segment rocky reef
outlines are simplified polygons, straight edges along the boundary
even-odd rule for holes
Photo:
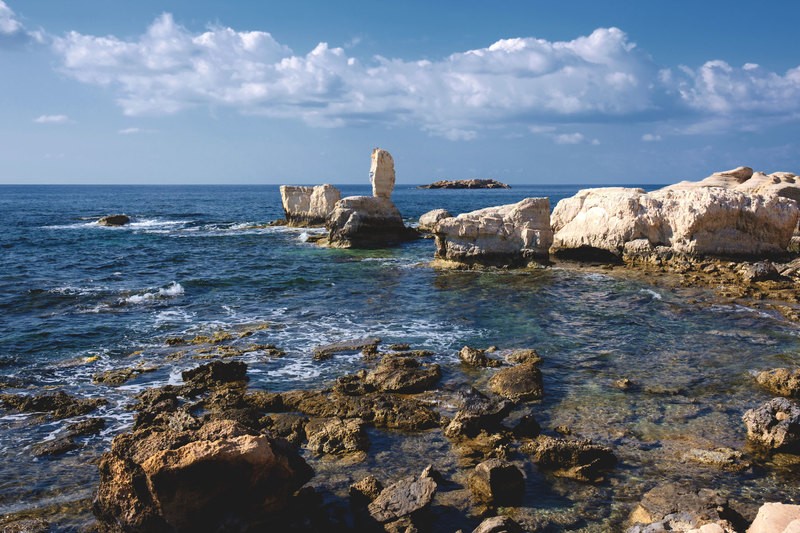
[[[474,179],[456,180],[441,180],[425,185],[419,186],[420,189],[510,189],[511,187],[506,184],[493,179]]]
[[[528,198],[517,203],[484,209],[447,218],[442,218],[434,225],[434,233],[436,241],[436,259],[459,265],[523,266],[535,261],[546,262],[553,236],[550,227],[550,206],[548,198]]]
[[[314,186],[297,186],[281,185],[280,190],[282,204],[288,226],[305,227],[324,226],[328,216],[333,210],[336,203],[341,197],[340,191],[332,185],[328,184]]]

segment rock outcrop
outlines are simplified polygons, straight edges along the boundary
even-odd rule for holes
[[[533,461],[543,470],[551,471],[555,476],[563,477],[592,482],[602,480],[605,472],[613,468],[616,464],[617,460],[610,448],[595,444],[588,440],[573,440],[540,435],[534,440],[521,446],[524,452],[531,454]]]
[[[755,519],[747,531],[747,533],[788,533],[800,531],[800,505],[796,505],[779,503],[766,503],[761,506]]]
[[[778,255],[784,253],[800,218],[800,210],[793,200],[772,195],[764,196],[716,187],[701,187],[682,189],[665,189],[648,193],[641,189],[627,188],[606,188],[582,190],[574,196],[560,201],[552,214],[552,226],[555,233],[551,253],[569,257],[604,256],[608,258],[633,260],[660,253],[706,256],[733,256]]]
[[[420,216],[418,227],[420,231],[432,232],[435,228],[436,224],[441,220],[452,216],[446,209],[436,209],[431,211],[427,212]]]
[[[800,405],[793,401],[782,398],[775,398],[756,408],[746,411],[742,418],[747,428],[747,436],[752,442],[765,448],[774,450],[793,451],[800,450]]]
[[[129,216],[122,214],[116,214],[114,215],[108,215],[101,218],[97,221],[97,224],[103,226],[123,226],[129,224],[131,220]]]
[[[380,247],[410,240],[418,237],[417,231],[406,227],[399,211],[390,198],[395,182],[395,175],[393,159],[387,151],[377,148],[373,150],[370,174],[373,196],[356,196],[343,198],[336,203],[326,222],[329,237],[321,244],[342,248],[363,248]]]
[[[441,180],[425,185],[419,186],[420,189],[508,189],[512,188],[508,185],[493,179],[474,179],[456,180]]]
[[[493,458],[482,462],[477,465],[469,478],[469,487],[477,500],[496,505],[512,505],[521,501],[525,486],[524,476],[521,470],[513,464],[497,458]]]
[[[776,172],[769,174],[762,172],[754,172],[752,168],[742,166],[731,170],[716,172],[704,179],[696,182],[684,181],[664,188],[670,190],[679,190],[694,189],[704,187],[720,187],[734,190],[750,194],[775,195],[800,201],[800,179],[795,174],[787,172]]]
[[[423,475],[418,478],[411,476],[401,479],[383,490],[378,497],[369,504],[368,510],[373,519],[380,523],[390,522],[419,512],[430,506],[437,488],[437,484],[432,477]]]
[[[523,266],[535,261],[546,262],[553,235],[550,225],[550,206],[548,198],[527,198],[515,204],[487,208],[440,220],[435,226],[436,258],[457,264],[468,265]]]
[[[757,383],[774,394],[785,397],[800,398],[800,369],[777,368],[771,370],[763,371],[756,375],[756,379]]]
[[[543,398],[543,393],[542,374],[538,367],[538,363],[532,362],[529,362],[502,369],[495,374],[489,381],[489,386],[492,392],[515,402],[537,400]]]
[[[311,478],[312,472],[303,459],[287,444],[228,420],[209,421],[197,430],[174,431],[169,429],[158,431],[148,429],[115,437],[111,451],[104,455],[100,464],[100,484],[94,506],[95,515],[103,524],[126,531],[186,531],[233,530],[273,520],[287,507],[292,494]]]
[[[303,227],[324,226],[328,216],[333,210],[335,205],[341,198],[341,192],[332,185],[324,184],[316,186],[294,186],[282,185],[280,189],[281,199],[287,223],[289,226]]]
[[[643,495],[642,499],[630,516],[630,523],[639,524],[628,529],[626,533],[646,533],[660,531],[676,531],[704,533],[724,532],[729,533],[742,530],[743,518],[730,507],[727,499],[711,489],[697,489],[673,483],[665,483],[655,487]]]

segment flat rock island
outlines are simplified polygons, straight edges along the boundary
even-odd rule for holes
[[[508,185],[493,179],[467,179],[465,180],[441,180],[425,185],[418,186],[421,189],[508,189],[512,188]]]

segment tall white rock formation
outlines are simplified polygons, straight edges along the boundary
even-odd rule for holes
[[[373,196],[390,199],[395,183],[395,175],[394,162],[391,154],[387,151],[376,147],[371,154],[370,180],[372,187]]]
[[[337,188],[329,184],[314,186],[294,186],[282,185],[280,189],[281,199],[288,225],[301,227],[314,226],[323,226],[326,222],[328,216],[333,210],[336,203],[341,199],[341,193]]]

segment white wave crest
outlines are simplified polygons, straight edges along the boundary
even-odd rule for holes
[[[157,299],[176,297],[185,293],[184,288],[177,282],[173,281],[168,287],[158,289],[156,292],[147,292],[130,296],[124,300],[127,303],[131,303],[135,304],[153,301]]]

